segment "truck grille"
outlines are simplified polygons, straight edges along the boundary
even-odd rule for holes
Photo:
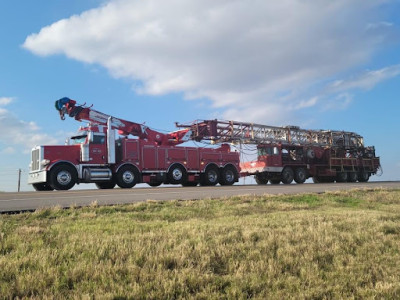
[[[32,152],[32,158],[31,167],[31,171],[36,171],[40,169],[40,148],[36,149],[33,149]]]

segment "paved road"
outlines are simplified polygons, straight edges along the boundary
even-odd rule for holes
[[[6,212],[32,210],[39,208],[56,206],[69,207],[72,205],[81,206],[86,206],[95,201],[100,205],[107,205],[132,203],[149,200],[172,200],[176,199],[187,200],[250,194],[254,195],[273,194],[321,193],[325,191],[330,191],[345,190],[359,188],[389,188],[400,189],[400,182],[371,182],[367,183],[317,184],[308,183],[300,185],[295,184],[287,185],[236,185],[228,187],[224,186],[208,187],[168,187],[146,188],[121,189],[117,188],[112,190],[80,190],[41,192],[0,193],[0,212]]]

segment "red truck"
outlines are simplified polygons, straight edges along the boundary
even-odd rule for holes
[[[162,184],[180,184],[184,186],[209,185],[231,185],[238,181],[239,176],[254,176],[257,184],[303,183],[312,176],[314,182],[367,182],[372,175],[381,173],[380,160],[375,154],[375,147],[364,147],[363,137],[353,132],[322,130],[307,130],[294,126],[279,127],[234,121],[204,120],[185,125],[176,123],[179,130],[168,133],[161,133],[141,124],[116,118],[81,105],[67,97],[56,101],[56,106],[62,120],[67,115],[79,121],[89,121],[88,127],[81,127],[76,135],[70,138],[70,145],[48,146],[38,146],[33,149],[28,182],[37,190],[67,190],[80,183],[95,183],[99,189],[111,189],[117,185],[121,188],[130,188],[139,183],[146,183],[153,187]],[[229,144],[255,144],[257,151],[257,160],[240,163],[240,153],[232,150]],[[209,142],[220,147],[184,147],[180,144],[188,141]],[[118,129],[118,138],[114,131]]]
[[[33,148],[28,182],[38,191],[51,190],[67,190],[80,183],[95,183],[99,189],[111,189],[117,185],[121,188],[131,188],[138,183],[146,183],[153,187],[162,184],[180,184],[184,186],[207,185],[231,185],[238,181],[239,175],[239,152],[232,152],[229,144],[222,144],[217,148],[184,147],[178,145],[190,140],[191,129],[183,129],[168,133],[162,133],[154,130],[144,125],[116,118],[81,105],[77,105],[75,101],[68,98],[63,98],[56,101],[56,107],[62,119],[67,115],[79,121],[86,121],[90,122],[89,126],[80,128],[77,134],[71,137],[68,145],[54,145],[38,146]],[[137,138],[127,138],[130,134]],[[114,133],[118,129],[119,137]]]

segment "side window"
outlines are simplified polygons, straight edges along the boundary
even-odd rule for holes
[[[105,136],[103,135],[95,135],[94,134],[92,143],[95,144],[104,144],[105,142]]]
[[[273,147],[273,155],[279,155],[279,151],[278,147]]]
[[[267,155],[272,155],[273,153],[273,149],[271,147],[267,147],[269,148],[266,148],[266,151]]]

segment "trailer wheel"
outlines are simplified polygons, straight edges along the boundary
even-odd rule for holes
[[[338,174],[337,172],[336,181],[339,182],[347,182],[348,178],[348,173],[346,172],[339,172]]]
[[[113,189],[115,187],[116,183],[113,181],[109,181],[111,182],[99,182],[95,183],[96,187],[99,189]]]
[[[368,172],[364,171],[360,171],[362,172],[359,172],[358,177],[358,181],[361,182],[366,182],[368,181],[370,176]]]
[[[57,190],[68,190],[72,188],[75,184],[77,180],[77,174],[76,169],[69,165],[58,165],[54,167],[53,167],[50,172],[49,181],[50,187]]]
[[[255,180],[258,185],[266,185],[268,183],[268,179],[264,176],[261,174],[257,174],[255,175],[254,176]]]
[[[32,184],[33,188],[37,191],[52,191],[54,190],[51,186],[46,183],[35,183],[37,184]]]
[[[132,166],[127,165],[121,167],[116,174],[116,184],[121,188],[131,188],[135,186],[139,181],[140,174],[136,168]]]
[[[205,172],[202,177],[201,184],[201,185],[208,186],[215,186],[219,181],[219,171],[217,167],[213,166],[208,166],[210,167],[207,167]]]
[[[303,168],[298,168],[295,170],[294,179],[297,184],[301,184],[305,182],[307,178],[307,173],[305,169]]]
[[[312,177],[313,183],[318,183],[316,184],[321,183],[321,178],[318,176],[314,176]]]
[[[288,184],[292,183],[292,182],[294,178],[294,173],[291,167],[285,167],[282,172],[281,175],[281,179],[284,184]]]
[[[358,176],[356,172],[349,172],[348,175],[348,182],[356,182],[358,178]]]
[[[236,182],[237,178],[237,173],[235,168],[231,166],[227,166],[225,167],[224,167],[221,173],[221,177],[219,181],[220,184],[223,185],[232,185]]]
[[[186,182],[187,180],[187,173],[185,169],[182,165],[176,164],[172,166],[169,171],[168,174],[169,183],[174,184],[181,184]]]

